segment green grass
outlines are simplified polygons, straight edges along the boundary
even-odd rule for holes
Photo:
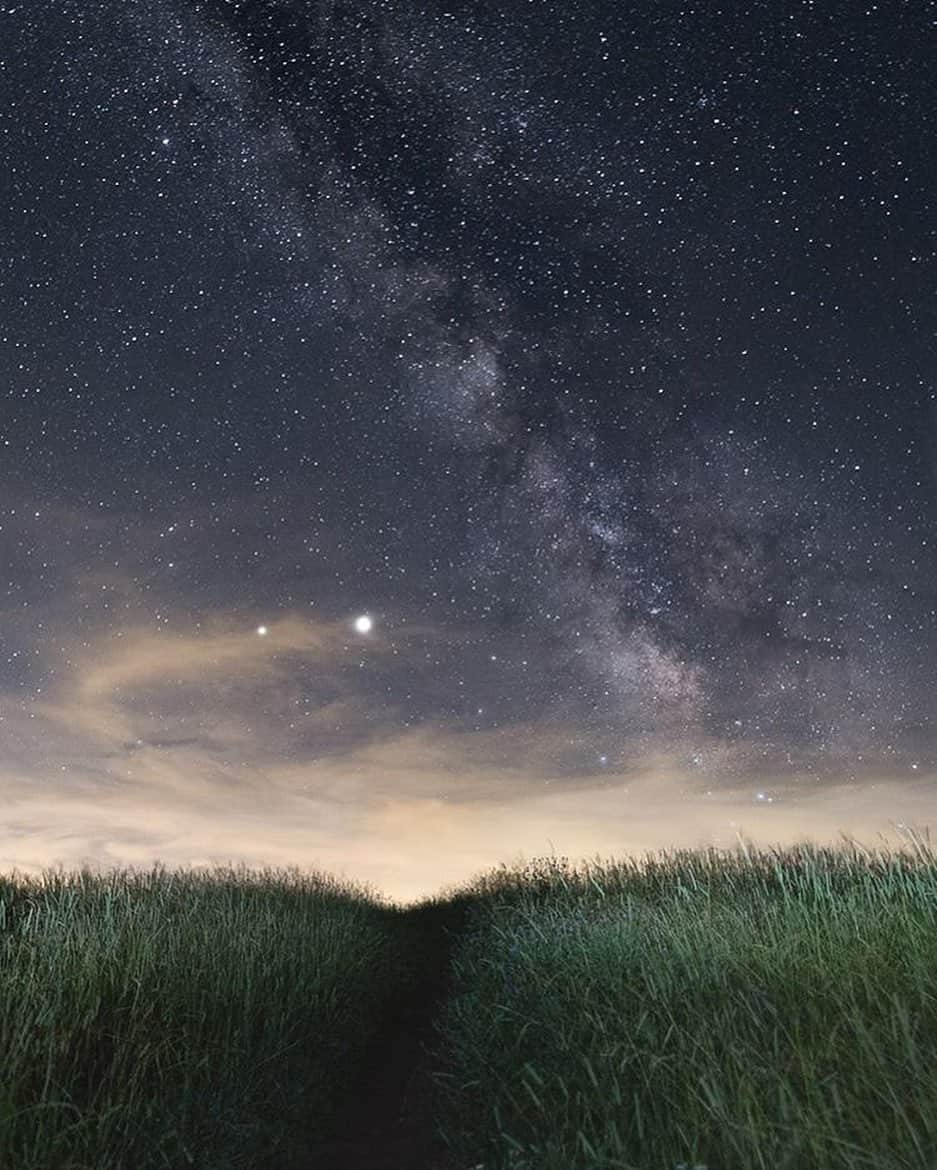
[[[799,848],[781,853],[675,853],[639,863],[572,864],[551,858],[486,876],[462,893],[475,899],[454,959],[455,983],[440,1022],[442,1116],[449,1141],[466,1166],[544,1170],[601,1168],[749,1170],[933,1170],[937,1165],[937,858],[921,842],[913,855]]]
[[[158,868],[148,873],[60,874],[0,880],[0,1166],[14,1170],[108,1170],[119,1167],[226,1168],[290,1165],[332,1122],[394,988],[405,975],[410,961],[397,922],[401,914],[364,891],[318,875],[219,869],[208,874],[166,872]]]
[[[363,888],[292,871],[49,873],[40,878],[0,878],[0,1166],[5,1170],[213,1170],[310,1169],[316,1144],[354,1117],[355,1087],[401,1004],[406,1021],[438,984],[432,974],[451,962],[448,994],[438,1011],[433,1071],[436,1116],[460,1170],[692,1170],[933,1170],[937,1165],[937,857],[919,841],[914,852],[894,853],[800,847],[782,852],[675,853],[633,862],[570,863],[561,857],[500,870],[404,911]]]

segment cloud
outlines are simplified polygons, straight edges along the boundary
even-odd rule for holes
[[[935,776],[915,780],[871,772],[852,784],[816,782],[804,771],[760,772],[756,785],[741,778],[751,758],[748,745],[690,736],[683,742],[651,734],[628,742],[628,757],[586,770],[581,765],[580,731],[557,717],[474,733],[441,721],[407,729],[385,711],[377,717],[349,679],[347,657],[361,655],[343,623],[315,623],[290,615],[271,621],[263,639],[237,615],[220,616],[191,634],[129,629],[120,637],[103,634],[72,659],[72,667],[34,708],[5,702],[3,728],[9,751],[0,770],[5,816],[0,838],[0,869],[35,870],[52,864],[197,865],[225,862],[319,868],[367,881],[401,899],[418,896],[520,855],[618,856],[677,846],[733,845],[739,833],[762,844],[804,839],[835,842],[843,831],[871,842],[897,822],[923,828],[932,812]],[[277,707],[289,692],[289,678],[300,662],[337,695],[310,710],[311,725],[334,750],[316,751],[316,731],[297,737]],[[377,660],[407,647],[377,637],[367,652]],[[333,724],[341,724],[342,750],[330,738]],[[718,781],[733,769],[739,778],[732,787]]]
[[[583,581],[582,600],[592,618],[583,649],[623,673],[613,697],[620,706],[632,693],[644,716],[637,727],[602,732],[605,756],[597,756],[596,736],[558,696],[495,726],[477,726],[453,713],[451,660],[489,670],[488,647],[473,629],[385,617],[366,638],[355,634],[349,614],[333,620],[295,610],[260,615],[243,606],[214,606],[197,618],[141,589],[133,558],[156,546],[163,523],[138,532],[137,551],[99,579],[87,573],[79,549],[63,570],[59,588],[30,620],[49,627],[41,648],[45,680],[39,692],[10,685],[0,696],[4,817],[0,838],[0,870],[89,863],[105,866],[228,862],[319,868],[365,880],[399,898],[416,897],[506,860],[554,851],[572,856],[639,854],[656,848],[734,843],[738,832],[764,844],[810,838],[835,842],[842,831],[870,840],[896,823],[926,826],[936,777],[903,766],[857,771],[856,760],[839,760],[821,777],[815,760],[780,747],[770,753],[746,737],[707,733],[695,717],[701,694],[691,670],[637,628],[629,640]],[[71,623],[77,599],[103,594],[115,599],[114,609]],[[25,618],[11,611],[7,627],[22,634]],[[91,541],[103,540],[107,527],[90,525]],[[497,655],[512,658],[506,637]]]

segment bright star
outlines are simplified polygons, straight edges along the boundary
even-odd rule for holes
[[[373,627],[373,620],[369,615],[363,614],[356,618],[354,624],[356,631],[362,634],[367,634]]]
[[[257,627],[256,633],[260,636],[266,636],[268,632],[268,627],[265,625],[261,625]]]

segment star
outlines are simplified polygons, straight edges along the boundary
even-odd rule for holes
[[[256,630],[256,633],[260,636],[266,636],[268,633],[268,627],[265,625],[259,625]]]
[[[362,614],[355,619],[354,624],[355,629],[358,633],[365,634],[369,633],[373,627],[373,620],[368,614]]]

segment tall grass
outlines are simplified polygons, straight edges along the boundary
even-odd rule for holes
[[[300,1165],[309,1141],[326,1132],[385,1009],[386,996],[401,982],[409,962],[396,921],[400,914],[362,889],[290,871],[167,872],[158,867],[149,872],[79,873],[0,879],[0,1166],[14,1170],[101,1170],[198,1167],[204,1170]]]
[[[448,945],[456,939],[450,993],[439,1014],[436,1077],[441,1123],[459,1164],[494,1170],[691,1170],[933,1170],[937,1165],[937,857],[920,841],[914,854],[799,848],[782,852],[671,853],[635,862],[573,864],[558,858],[500,870],[403,912],[361,888],[291,871],[48,873],[40,878],[0,879],[0,1166],[5,1170],[240,1170],[310,1166],[310,1154],[347,1110],[380,1028],[442,985]]]
[[[447,1139],[466,1165],[482,1163],[487,1170],[584,1170],[597,1168],[759,1170],[933,1170],[937,1165],[937,857],[919,841],[911,854],[798,847],[789,851],[670,853],[640,862],[571,864],[564,859],[548,859],[483,877],[465,891],[473,906],[454,958],[454,986],[439,1023],[442,1068],[437,1075]]]

